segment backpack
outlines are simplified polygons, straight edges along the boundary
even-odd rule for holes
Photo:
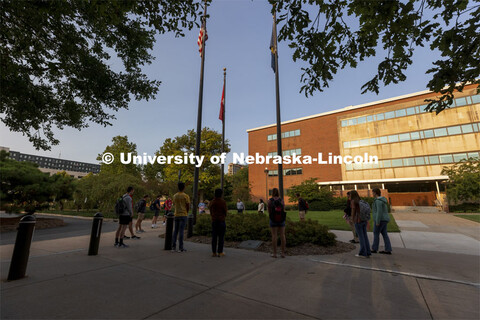
[[[139,200],[135,205],[134,208],[136,213],[140,212],[141,207],[142,209],[143,200]]]
[[[280,223],[284,221],[285,219],[285,213],[283,209],[282,203],[281,203],[280,199],[278,199],[273,201],[274,208],[273,221],[273,222]]]
[[[309,209],[309,205],[307,201],[305,199],[305,206],[308,211]]]
[[[150,208],[151,211],[155,211],[156,210],[155,201],[151,203]]]
[[[371,210],[369,204],[363,200],[360,200],[359,204],[360,208],[360,212],[359,216],[361,221],[369,221],[370,219],[370,214]]]
[[[117,199],[114,209],[116,215],[118,216],[123,214],[126,208],[126,205],[124,201],[124,197],[122,196]]]

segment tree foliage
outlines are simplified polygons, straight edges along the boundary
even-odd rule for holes
[[[244,203],[245,202],[250,200],[250,191],[251,187],[248,178],[248,167],[244,167],[236,172],[235,174],[227,176],[226,180],[228,180],[231,184],[231,201],[236,202],[237,199],[241,199]]]
[[[135,143],[129,141],[127,136],[116,136],[112,138],[112,145],[107,146],[102,154],[97,155],[97,160],[102,161],[102,155],[106,153],[112,154],[114,158],[113,162],[109,164],[102,162],[100,168],[100,172],[104,174],[114,175],[129,174],[136,176],[140,176],[141,168],[137,165],[133,163],[133,156],[137,154],[137,148]],[[127,160],[127,154],[131,153],[132,161],[126,165],[121,162],[121,156],[122,152]]]
[[[405,1],[395,0],[371,1],[343,0],[270,0],[276,7],[279,17],[278,22],[283,22],[279,35],[279,41],[288,41],[290,47],[294,50],[293,59],[304,61],[307,66],[303,69],[301,90],[308,96],[327,87],[339,70],[348,67],[356,68],[358,63],[370,57],[385,54],[372,78],[362,86],[363,93],[370,91],[378,94],[380,83],[387,85],[406,80],[405,70],[412,64],[415,47],[427,46],[433,51],[439,52],[442,58],[432,62],[433,66],[426,72],[433,75],[427,86],[430,90],[441,94],[438,98],[429,100],[428,111],[440,112],[452,104],[455,89],[461,91],[468,82],[479,84],[478,89],[480,93],[480,4],[478,0],[424,0],[420,1],[410,0]],[[384,49],[380,54],[379,48]]]
[[[470,159],[465,159],[460,162],[455,164],[450,167],[444,167],[442,171],[442,175],[448,175],[449,179],[446,184],[447,187],[446,191],[448,199],[456,203],[460,201],[471,201],[480,202],[480,158],[468,158]]]
[[[154,58],[151,53],[157,33],[171,32],[178,36],[184,36],[183,31],[197,25],[196,21],[201,9],[199,1],[190,0],[182,1],[151,0],[147,1],[91,1],[69,0],[31,1],[3,0],[0,4],[1,95],[0,112],[4,114],[1,119],[10,130],[27,135],[37,149],[49,149],[60,142],[53,134],[52,128],[72,127],[78,129],[87,127],[89,122],[108,126],[115,117],[113,113],[123,108],[127,109],[131,98],[138,100],[154,98],[161,81],[148,79],[140,68],[151,63]]]

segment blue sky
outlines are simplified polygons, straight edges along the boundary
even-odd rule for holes
[[[209,38],[206,44],[205,75],[202,125],[221,131],[221,122],[218,118],[223,80],[223,67],[227,68],[226,119],[226,136],[233,152],[248,152],[248,140],[247,129],[275,123],[275,89],[274,74],[270,66],[270,53],[269,48],[272,24],[271,8],[266,1],[232,0],[214,1],[208,9],[210,16],[207,25]],[[150,78],[162,81],[156,100],[144,101],[132,101],[129,109],[118,112],[112,126],[106,128],[95,124],[81,131],[68,128],[54,131],[61,142],[50,151],[36,151],[25,136],[9,131],[1,122],[0,127],[0,145],[22,152],[95,163],[97,154],[102,153],[115,135],[127,135],[130,141],[136,143],[138,152],[152,154],[161,146],[166,138],[179,136],[196,127],[201,59],[198,53],[197,39],[199,30],[195,28],[187,32],[184,38],[175,38],[172,34],[158,35],[153,54],[157,60],[143,69]],[[429,77],[425,73],[431,66],[432,57],[439,56],[426,48],[418,48],[413,55],[414,64],[408,69],[406,82],[381,88],[379,95],[373,93],[361,94],[361,86],[374,76],[379,61],[385,56],[385,52],[377,51],[377,57],[360,63],[356,69],[346,69],[338,72],[328,88],[307,98],[299,90],[302,63],[293,63],[292,52],[282,41],[279,45],[279,61],[281,116],[284,121],[341,108],[425,90]]]

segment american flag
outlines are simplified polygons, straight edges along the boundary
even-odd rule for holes
[[[206,31],[205,25],[203,23],[202,26],[200,30],[199,35],[197,42],[199,49],[200,57],[202,57],[203,48],[202,41],[205,34],[205,39],[204,41],[208,40],[208,35]]]

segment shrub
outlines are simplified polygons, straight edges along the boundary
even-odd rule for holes
[[[463,204],[455,205],[450,205],[449,207],[449,211],[452,212],[458,212],[462,213],[469,212],[480,212],[480,204],[478,203],[461,203]]]
[[[244,203],[245,210],[257,210],[258,208],[258,203],[256,202],[247,201],[242,203]],[[237,206],[236,202],[230,202],[228,203],[227,204],[227,209],[230,210],[237,210]]]
[[[270,241],[271,239],[268,216],[265,214],[231,214],[227,216],[226,221],[227,227],[225,237],[225,241],[238,241],[253,240]],[[335,236],[333,233],[329,232],[327,227],[318,223],[318,221],[309,220],[300,222],[294,222],[287,220],[286,230],[287,246],[296,246],[305,243],[309,243],[326,246],[335,245]],[[198,216],[194,230],[196,235],[211,236],[211,220],[209,215]]]

